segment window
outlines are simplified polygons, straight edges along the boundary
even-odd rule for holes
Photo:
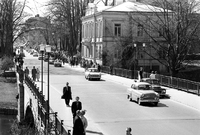
[[[137,35],[137,36],[141,36],[139,37],[143,36],[143,25],[139,24],[138,23],[138,27],[137,30],[138,28]]]
[[[121,36],[121,24],[114,24],[114,35],[117,36]]]

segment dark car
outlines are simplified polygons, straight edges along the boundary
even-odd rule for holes
[[[150,84],[151,84],[152,90],[153,90],[158,93],[160,97],[162,97],[166,96],[166,89],[162,88],[160,84],[160,81],[158,79],[144,78],[140,80],[142,81],[140,82],[146,82]]]

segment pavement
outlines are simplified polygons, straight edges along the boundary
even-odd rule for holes
[[[55,89],[49,94],[53,96],[49,98],[53,99],[50,102],[50,105],[54,112],[58,112],[58,117],[63,120],[64,120],[64,125],[67,130],[72,130],[73,124],[72,126],[73,120],[72,119],[71,108],[66,106],[64,102],[59,102],[61,101],[60,96],[61,98],[62,93],[52,86],[50,86],[51,89]],[[195,110],[200,111],[200,96],[189,93],[175,89],[166,87],[166,92],[170,99],[175,102],[179,103],[188,107]],[[102,73],[102,79],[108,81],[109,81],[120,84],[127,87],[130,87],[133,82],[133,79],[130,79],[118,76]],[[87,131],[87,135],[101,134],[103,135],[101,131],[98,127],[86,113],[86,117],[88,120],[89,126],[88,124]],[[79,66],[76,66],[72,67],[67,63],[66,62],[63,66],[83,73],[84,75],[85,69]],[[32,57],[29,53],[25,52],[26,57],[24,58]],[[44,79],[44,86],[43,84],[44,90],[45,90],[47,86],[47,84]],[[36,82],[37,85],[40,89],[41,84],[40,82]],[[51,102],[52,101],[54,101],[54,103]],[[46,91],[44,91],[45,94]]]

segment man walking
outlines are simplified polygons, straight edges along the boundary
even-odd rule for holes
[[[36,81],[36,77],[37,71],[35,68],[35,66],[33,66],[32,73],[32,77],[33,81]]]
[[[84,135],[84,128],[83,123],[81,119],[81,114],[80,110],[77,110],[76,115],[77,113],[75,120],[74,119],[73,133],[72,135]]]
[[[68,82],[67,82],[65,87],[63,87],[63,96],[65,100],[66,105],[69,107],[69,103],[72,98],[71,89],[71,87],[70,87]]]
[[[27,66],[24,71],[25,75],[28,76],[29,76],[29,70]]]
[[[79,100],[79,98],[77,95],[76,99],[77,100],[73,102],[71,108],[71,109],[73,116],[73,121],[75,117],[77,115],[76,112],[77,110],[81,110],[82,108],[82,104]]]

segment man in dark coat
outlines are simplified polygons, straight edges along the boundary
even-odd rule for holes
[[[77,100],[73,102],[71,108],[71,109],[73,116],[73,121],[74,119],[77,114],[76,115],[77,110],[81,110],[82,108],[82,104],[79,100],[79,98],[77,95],[76,99]]]
[[[77,110],[76,113],[77,114],[74,122],[73,130],[73,134],[71,135],[84,135],[84,128],[83,123],[80,117],[81,117],[81,113],[80,110]]]
[[[71,89],[71,87],[70,87],[68,82],[67,82],[65,87],[63,87],[63,96],[65,100],[66,105],[69,106],[69,103],[72,98]]]
[[[36,81],[36,77],[37,71],[35,68],[35,66],[33,66],[32,73],[32,77],[33,81]]]

